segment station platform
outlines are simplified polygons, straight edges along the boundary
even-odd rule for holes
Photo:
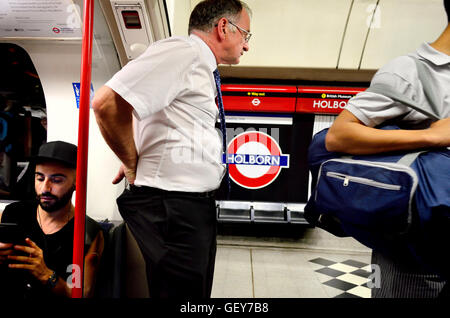
[[[282,227],[274,232],[273,226],[267,229],[260,227],[255,229],[248,225],[239,230],[222,228],[219,232],[214,281],[212,293],[212,298],[370,298],[371,291],[366,284],[371,274],[370,262],[371,256],[371,250],[351,238],[338,238],[318,228],[295,227],[291,228]]]

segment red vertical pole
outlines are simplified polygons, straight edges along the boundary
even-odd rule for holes
[[[84,257],[85,223],[86,209],[87,177],[88,142],[89,136],[90,89],[91,83],[92,48],[93,28],[93,22],[94,0],[84,0],[83,34],[82,47],[81,69],[80,90],[79,117],[77,162],[76,185],[75,215],[74,234],[73,262],[74,266],[72,272],[73,281],[72,298],[83,298]]]

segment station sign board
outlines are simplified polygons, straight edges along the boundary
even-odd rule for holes
[[[227,111],[263,112],[273,112],[284,113],[295,112],[295,108],[297,93],[297,87],[295,86],[258,85],[230,84],[222,84],[222,90],[224,109]]]
[[[296,112],[309,113],[337,114],[341,112],[347,104],[348,101],[357,94],[365,90],[365,88],[330,87],[324,87],[318,86],[312,87],[300,86],[298,89],[298,95],[296,108]]]

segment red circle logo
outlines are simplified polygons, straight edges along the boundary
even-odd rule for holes
[[[228,152],[227,156],[229,167],[230,178],[236,183],[244,188],[253,189],[263,188],[273,182],[278,176],[282,168],[289,168],[289,155],[283,155],[280,147],[276,141],[270,135],[260,132],[253,131],[251,132],[244,132],[233,138],[228,145]]]

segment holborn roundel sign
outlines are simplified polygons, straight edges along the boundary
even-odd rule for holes
[[[289,168],[289,155],[283,154],[276,140],[264,132],[251,131],[242,133],[233,138],[228,145],[227,154],[227,161],[229,165],[229,170],[230,178],[236,183],[244,188],[253,189],[263,188],[273,182],[278,176],[282,168]]]

